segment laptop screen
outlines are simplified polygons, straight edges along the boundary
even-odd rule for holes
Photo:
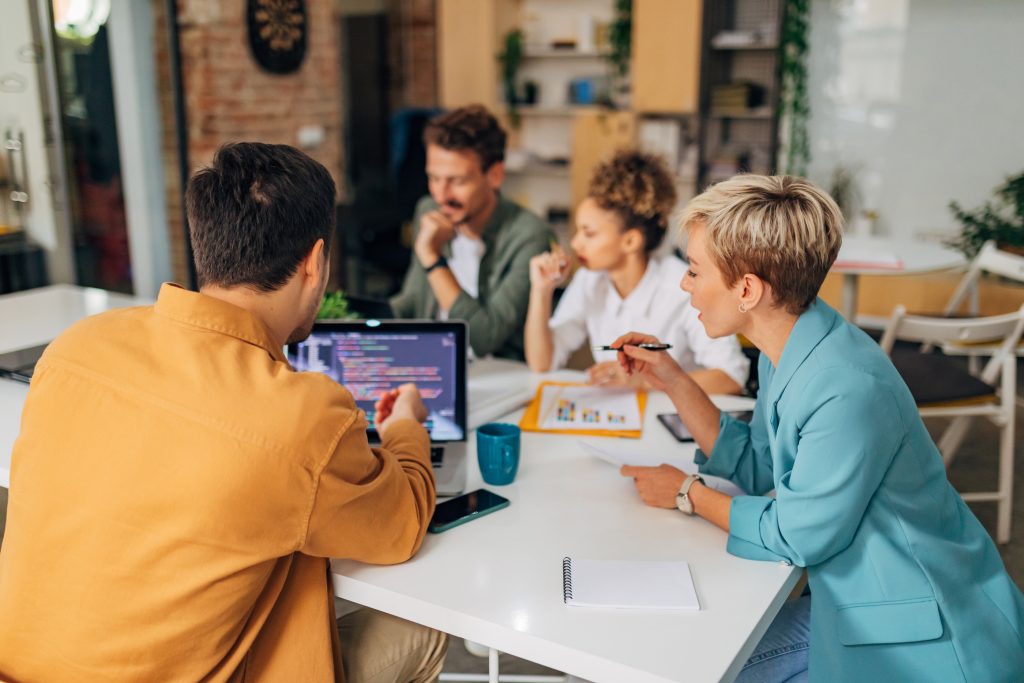
[[[417,385],[429,414],[426,425],[434,442],[461,441],[466,440],[466,327],[462,322],[399,322],[371,320],[317,323],[307,340],[288,346],[288,359],[297,370],[323,372],[346,387],[352,394],[358,407],[365,411],[369,423],[368,434],[373,438],[377,437],[374,425],[374,404],[383,392],[410,382]]]

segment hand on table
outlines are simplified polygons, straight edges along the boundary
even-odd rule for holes
[[[664,508],[676,508],[676,496],[679,490],[687,476],[685,472],[666,464],[654,467],[623,465],[620,470],[622,476],[632,477],[642,501],[649,506]]]
[[[617,361],[604,361],[591,366],[587,371],[588,375],[587,382],[592,385],[615,387],[627,387],[642,388],[644,384],[643,378],[639,375],[629,376]]]

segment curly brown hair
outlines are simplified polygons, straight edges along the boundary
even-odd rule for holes
[[[450,151],[471,151],[477,154],[481,162],[482,170],[486,171],[494,164],[504,160],[506,141],[506,134],[494,116],[483,105],[475,104],[462,107],[440,115],[430,120],[424,130],[423,140],[426,145],[435,145]]]
[[[649,253],[660,245],[666,232],[669,216],[675,205],[677,195],[672,177],[662,157],[633,150],[620,150],[609,160],[596,167],[588,189],[588,195],[596,201],[601,208],[616,213],[623,222],[624,229],[639,229],[644,237],[645,250]]]

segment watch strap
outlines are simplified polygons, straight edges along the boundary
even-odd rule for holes
[[[703,478],[696,474],[690,474],[683,482],[676,496],[676,505],[679,510],[685,514],[690,515],[694,515],[694,509],[693,504],[689,497],[689,491],[694,482],[698,482],[704,483]]]
[[[448,264],[447,259],[442,254],[434,263],[424,269],[427,274],[439,268],[447,268]]]

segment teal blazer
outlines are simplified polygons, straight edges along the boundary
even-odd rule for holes
[[[750,425],[724,414],[710,459],[698,451],[700,471],[730,479],[750,495],[735,497],[731,503],[728,552],[745,558],[781,561],[807,567],[811,594],[810,679],[814,681],[1024,681],[1024,596],[1007,574],[993,541],[947,480],[943,463],[904,381],[876,343],[819,299],[798,319],[775,369],[763,354],[759,367],[760,393]]]

